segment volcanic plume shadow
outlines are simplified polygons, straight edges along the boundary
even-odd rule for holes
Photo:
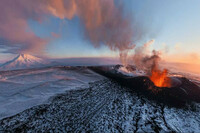
[[[182,77],[176,77],[178,80],[182,82],[181,84],[171,87],[159,87],[155,86],[153,82],[147,76],[143,76],[133,77],[124,75],[118,72],[117,71],[113,66],[111,70],[110,68],[103,66],[99,66],[101,67],[88,67],[92,70],[106,77],[115,81],[119,84],[126,87],[128,92],[132,92],[130,93],[136,92],[142,95],[143,95],[149,99],[155,101],[155,102],[174,107],[179,107],[177,108],[183,107],[187,104],[189,104],[193,102],[197,102],[200,103],[200,87],[190,81],[186,78]]]

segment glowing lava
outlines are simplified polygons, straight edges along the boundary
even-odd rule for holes
[[[171,87],[171,80],[168,76],[167,78],[168,71],[169,70],[165,69],[162,71],[158,69],[157,70],[155,66],[151,71],[151,75],[150,78],[152,82],[153,82],[155,86],[162,87]]]

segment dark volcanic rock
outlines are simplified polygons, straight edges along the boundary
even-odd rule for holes
[[[48,100],[48,104],[39,105],[25,110],[13,116],[0,120],[0,133],[15,132],[29,132],[33,133],[40,132],[86,132],[109,133],[119,133],[124,132],[128,133],[139,132],[191,132],[200,133],[200,104],[192,102],[193,103],[187,104],[182,108],[177,108],[165,105],[179,105],[191,101],[198,101],[198,88],[188,80],[184,78],[179,78],[177,84],[172,88],[163,88],[155,87],[148,77],[139,77],[133,78],[119,73],[114,69],[110,70],[109,68],[103,67],[103,69],[90,68],[108,77],[103,80],[97,81],[89,84],[88,87],[83,87],[72,90],[69,90],[58,95],[52,97]],[[62,69],[76,69],[72,67],[66,67]],[[81,67],[78,71],[85,68]],[[87,74],[87,70],[83,72]]]
[[[90,67],[92,70],[111,79],[112,79],[118,83],[129,88],[131,88],[130,91],[142,93],[140,94],[144,95],[150,99],[167,104],[171,106],[181,107],[190,102],[200,102],[200,87],[195,84],[191,82],[187,79],[182,77],[176,77],[174,78],[180,82],[180,83],[173,85],[174,86],[169,88],[167,87],[159,87],[155,86],[151,80],[147,77],[145,76],[133,77],[124,75],[120,73],[115,69],[108,69],[110,68],[105,69],[105,67]]]
[[[191,109],[182,109],[170,108],[161,104],[150,101],[142,96],[132,92],[127,88],[121,86],[115,82],[108,79],[106,80],[98,81],[90,84],[88,88],[79,88],[81,89],[67,91],[67,92],[56,96],[52,98],[49,104],[45,104],[33,107],[22,112],[14,116],[6,118],[0,121],[0,132],[23,132],[71,132],[86,132],[109,133],[118,133],[125,132],[129,133],[136,132],[200,132],[200,127],[199,123],[200,119],[199,113],[200,109],[200,105],[195,105],[191,108],[198,110],[193,112]]]

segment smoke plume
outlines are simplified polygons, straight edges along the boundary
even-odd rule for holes
[[[118,5],[118,7],[115,3],[114,0],[76,0],[66,1],[60,0],[56,3],[52,2],[50,3],[48,9],[50,9],[51,13],[56,16],[62,19],[65,18],[71,19],[74,16],[78,16],[84,28],[85,33],[85,37],[96,47],[98,47],[101,45],[106,45],[112,50],[121,52],[120,53],[121,61],[126,60],[126,54],[128,50],[133,48],[134,47],[133,43],[133,39],[137,40],[138,34],[134,33],[134,29],[131,24],[131,17],[125,14],[123,11],[122,5]],[[136,30],[139,31],[139,25]],[[60,8],[57,10],[55,9]],[[68,12],[68,14],[65,13]]]
[[[143,46],[135,48],[134,50],[134,54],[128,58],[131,60],[131,61],[137,68],[138,69],[145,71],[147,75],[156,86],[161,87],[171,87],[171,80],[168,76],[168,70],[166,69],[161,70],[160,66],[159,66],[161,58],[160,59],[161,53],[160,51],[153,50],[150,52],[149,46],[154,43],[154,40],[150,40],[150,41],[144,44]]]
[[[152,45],[155,41],[156,40],[151,40],[145,43],[145,44],[141,46],[137,46],[134,50],[134,54],[131,55],[127,57],[129,59],[126,59],[126,62],[130,62],[128,63],[133,64],[137,66],[137,68],[144,70],[149,67],[149,65],[147,67],[147,63],[148,65],[149,63],[151,61],[147,61],[148,58],[152,58],[151,57],[150,53],[149,55],[150,51],[150,47],[149,49],[150,45]],[[156,51],[152,52],[154,54],[157,52],[154,52]]]
[[[131,26],[131,17],[124,13],[122,4],[117,4],[112,0],[47,0],[36,0],[32,1],[26,0],[20,0],[16,1],[10,0],[2,0],[0,6],[0,36],[5,39],[11,41],[10,46],[14,46],[11,44],[16,44],[20,45],[18,51],[30,51],[35,52],[42,49],[49,40],[47,39],[41,38],[34,34],[30,29],[27,20],[31,19],[42,22],[45,16],[52,15],[61,19],[71,19],[76,16],[80,19],[81,23],[84,28],[85,32],[85,37],[96,47],[102,45],[107,45],[111,50],[120,51],[121,55],[123,56],[127,55],[123,52],[134,47],[133,40],[137,40],[138,34],[142,32],[140,32],[139,26],[135,25],[135,27]],[[134,32],[134,28],[137,28],[137,32]]]

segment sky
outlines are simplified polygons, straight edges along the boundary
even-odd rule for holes
[[[117,26],[123,26],[115,31],[115,27],[109,28],[102,27],[103,31],[91,29],[91,27],[86,24],[91,21],[85,20],[94,17],[92,13],[99,9],[99,2],[91,2],[87,3],[87,0],[83,1],[88,4],[78,3],[75,8],[80,8],[82,12],[77,13],[74,11],[73,4],[63,3],[65,8],[60,8],[62,3],[57,3],[52,1],[49,3],[42,2],[37,0],[33,3],[23,0],[19,0],[17,4],[9,0],[3,0],[0,4],[0,61],[4,61],[14,57],[16,54],[23,53],[29,53],[38,56],[42,56],[50,58],[90,57],[115,57],[117,58],[122,47],[114,45],[114,51],[112,46],[110,46],[110,38],[106,38],[106,46],[102,40],[102,35],[95,34],[96,30],[100,34],[105,33],[106,36],[109,36],[110,32],[122,33],[118,35],[112,34],[116,39],[120,35],[125,36],[129,36],[129,26],[123,27],[125,22],[128,20],[133,28],[134,33],[131,37],[132,43],[137,46],[142,45],[150,40],[155,40],[154,44],[152,44],[151,49],[161,50],[163,60],[174,62],[200,64],[200,15],[200,0],[167,0],[163,1],[159,0],[114,0],[114,8],[112,2],[102,2],[102,3],[110,4],[109,6],[101,5],[104,10],[111,6],[111,9],[107,11],[111,13],[112,17],[109,21],[119,22]],[[87,6],[91,11],[89,16],[85,14]],[[124,41],[131,38],[119,38]],[[118,12],[122,10],[122,14]],[[116,43],[112,39],[112,43]],[[96,41],[98,45],[94,44]],[[116,10],[115,7],[120,9]]]

